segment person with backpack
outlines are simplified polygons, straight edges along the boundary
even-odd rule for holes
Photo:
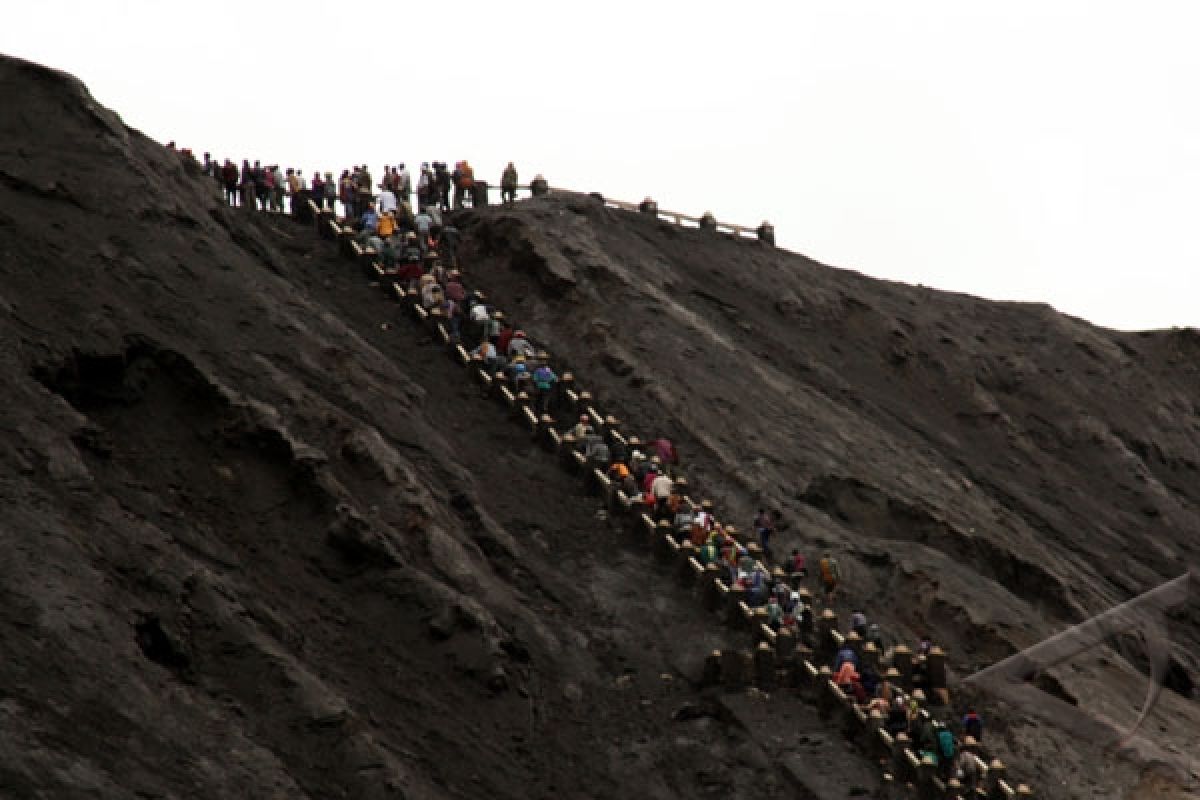
[[[535,391],[535,406],[539,414],[546,414],[551,394],[558,379],[557,376],[548,364],[543,363],[534,370],[532,378]]]
[[[515,203],[518,180],[518,176],[514,164],[510,161],[503,172],[501,180],[501,193],[502,203],[507,204]]]
[[[819,570],[824,590],[825,604],[832,607],[841,578],[840,567],[836,559],[832,557],[831,552],[827,550],[819,563]]]

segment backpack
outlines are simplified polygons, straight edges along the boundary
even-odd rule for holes
[[[937,737],[940,754],[944,759],[952,759],[955,754],[955,744],[954,737],[951,731],[944,729],[938,732]]]

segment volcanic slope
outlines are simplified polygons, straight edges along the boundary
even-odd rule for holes
[[[3,366],[0,541],[0,720],[0,795],[7,797],[306,797],[511,798],[619,796],[833,797],[874,790],[877,773],[799,702],[732,704],[694,687],[704,655],[726,635],[604,519],[599,505],[463,380],[463,373],[304,227],[226,208],[210,182],[100,107],[72,77],[13,59],[0,59],[0,275],[0,362]]]
[[[74,79],[7,58],[0,71],[6,114],[0,118],[0,333],[5,377],[3,480],[0,705],[9,735],[0,750],[0,786],[14,796],[482,797],[600,796],[793,796],[789,775],[808,770],[807,790],[826,797],[870,787],[860,761],[817,733],[806,708],[774,696],[748,731],[689,681],[702,655],[728,638],[596,516],[598,506],[462,381],[462,373],[305,229],[225,209],[210,184],[96,104]],[[779,545],[836,546],[847,568],[851,597],[905,636],[927,630],[948,647],[959,677],[1111,603],[1152,587],[1194,561],[1188,474],[1196,469],[1191,332],[1115,335],[1040,308],[1012,307],[871,281],[793,256],[604,210],[589,199],[551,199],[464,216],[469,274],[643,433],[660,428],[682,441],[687,473],[740,518],[763,502],[785,508],[791,526]],[[990,739],[1024,777],[1067,796],[1123,796],[1138,774],[1013,711],[1005,711]],[[1135,647],[1054,670],[1056,690],[1123,721],[1138,702]],[[1165,746],[1193,750],[1196,617],[1176,618],[1174,689],[1155,713],[1152,732]]]
[[[1200,561],[1200,408],[1200,336],[1193,328],[1128,334],[1099,328],[1041,305],[1002,303],[872,279],[753,243],[603,207],[595,197],[577,196],[488,209],[467,218],[465,259],[493,299],[535,337],[552,342],[603,407],[680,441],[686,472],[738,520],[750,520],[759,506],[782,508],[788,527],[775,549],[804,548],[811,558],[829,547],[842,558],[850,601],[911,642],[925,632],[948,649],[956,680],[1179,575]],[[1119,793],[1137,771],[1014,709],[1001,706],[992,743],[1012,765],[1025,765],[1057,792]],[[1142,646],[1132,634],[1044,673],[1038,684],[1121,727],[1133,724],[1145,696],[1146,669]],[[1200,726],[1193,688],[1200,651],[1200,622],[1193,603],[1172,616],[1169,688],[1143,730],[1171,758],[1198,750]]]

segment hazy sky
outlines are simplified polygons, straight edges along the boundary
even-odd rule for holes
[[[505,162],[515,160],[523,180],[541,172],[554,185],[635,201],[651,194],[665,208],[752,226],[770,218],[783,246],[867,274],[1003,299],[1042,301],[1100,324],[1123,328],[1200,325],[1198,191],[1200,183],[1199,3],[1074,0],[1026,2],[653,2],[419,2],[351,3],[143,0],[30,0],[4,8],[0,50],[73,72],[132,126],[157,139],[226,157],[260,159],[305,169],[337,170],[366,160],[376,175],[383,164],[469,158],[479,176],[496,181]]]

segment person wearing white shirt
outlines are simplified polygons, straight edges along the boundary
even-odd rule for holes
[[[394,213],[397,209],[397,198],[391,189],[383,188],[378,197],[378,209],[381,214],[385,214],[390,212]]]

